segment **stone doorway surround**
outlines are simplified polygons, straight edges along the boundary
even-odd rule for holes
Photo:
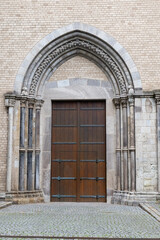
[[[113,195],[112,202],[124,203],[128,203],[132,204],[149,199],[155,200],[160,190],[159,178],[160,172],[160,133],[159,129],[160,115],[160,92],[156,91],[152,93],[143,94],[140,77],[136,67],[131,58],[124,48],[114,39],[105,33],[95,28],[85,24],[79,23],[73,23],[50,34],[40,41],[36,45],[27,56],[23,62],[18,72],[15,83],[13,93],[6,93],[5,98],[5,104],[8,109],[8,148],[7,171],[7,184],[6,188],[7,194],[11,196],[13,191],[18,193],[31,191],[35,191],[43,190],[46,202],[50,193],[50,188],[48,180],[50,177],[50,146],[45,139],[50,139],[49,131],[51,120],[51,100],[58,99],[106,99],[108,112],[111,121],[107,123],[106,142],[110,136],[113,142],[110,151],[107,152],[107,160],[111,167],[107,169],[107,177],[110,184],[107,188],[109,197]],[[135,122],[135,103],[137,98],[156,98],[157,108],[157,166],[157,174],[158,174],[156,191],[152,192],[137,192],[136,169]],[[109,80],[108,82],[89,79],[68,79],[51,83],[47,82],[57,68],[69,59],[77,55],[82,56],[97,64],[106,75]],[[109,180],[110,175],[115,176]]]

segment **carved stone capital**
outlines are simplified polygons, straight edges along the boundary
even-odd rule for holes
[[[120,98],[115,98],[114,97],[113,102],[115,105],[116,109],[120,109]]]
[[[157,105],[160,105],[160,95],[155,95],[155,100]]]
[[[157,105],[160,105],[160,90],[155,90],[154,92],[155,100]]]
[[[22,107],[26,107],[27,98],[25,96],[24,98],[20,98],[20,106]]]
[[[8,95],[10,94],[6,94],[5,97],[5,106],[8,107],[14,107],[16,100],[16,96],[13,94]]]
[[[158,98],[156,98],[156,104],[159,105],[160,105],[160,97]]]
[[[125,96],[126,97],[121,97],[121,100],[122,108],[127,108],[127,97]]]
[[[34,99],[30,98],[32,99],[28,99],[28,108],[34,108],[35,103],[35,99],[33,98]]]
[[[44,102],[43,100],[36,100],[35,105],[36,110],[40,110]]]
[[[134,106],[135,100],[134,102],[134,97],[133,96],[129,96],[128,100],[129,104],[130,107]]]

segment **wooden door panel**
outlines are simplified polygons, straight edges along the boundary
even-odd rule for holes
[[[61,180],[59,184],[60,184],[60,194],[62,195],[67,195],[65,196],[70,195],[72,195],[70,196],[75,195],[76,195],[76,180]]]
[[[51,171],[52,177],[59,177],[57,176],[65,177],[76,177],[76,162],[74,163],[72,163],[68,161],[64,163],[63,162],[59,163],[52,163],[52,169]]]
[[[78,143],[76,142],[77,140],[77,128],[75,127],[54,127],[52,131],[52,137],[53,135],[52,139],[53,143],[62,142],[67,143],[65,144],[73,142]]]
[[[103,180],[98,181],[97,185],[98,193],[97,195],[104,195],[104,189],[106,184],[106,180],[105,179]]]
[[[80,183],[80,198],[83,196],[89,196],[89,195],[93,196],[95,195],[96,187],[97,185],[95,180],[81,180]]]
[[[80,129],[80,143],[85,142],[91,142],[95,144],[97,143],[98,145],[98,143],[103,144],[105,143],[104,128],[105,127],[95,127],[97,125],[94,125],[94,127],[82,127]]]
[[[71,126],[76,126],[77,122],[77,110],[73,110],[73,109],[67,111],[66,109],[66,111],[62,110],[56,110],[55,112],[53,108],[54,113],[52,115],[53,123],[53,127],[66,126],[64,125]]]
[[[96,163],[92,162],[87,162],[87,159],[86,162],[81,162],[80,160],[80,176],[81,178],[88,177],[95,177],[97,174],[97,168]]]
[[[83,110],[80,114],[80,126],[87,125],[102,125],[102,127],[104,127],[103,124],[104,125],[102,121],[102,117],[103,118],[105,117],[104,113],[103,113],[100,111],[95,111],[98,112],[93,114],[90,109],[87,113],[86,109],[84,112]]]

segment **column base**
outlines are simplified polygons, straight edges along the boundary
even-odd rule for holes
[[[43,193],[41,190],[37,190],[35,191],[16,191],[6,192],[5,195],[5,201],[7,201],[8,203],[8,201],[13,203],[14,204],[19,204],[36,203],[40,203],[44,202],[44,198]]]
[[[133,206],[137,206],[141,203],[147,203],[151,202],[153,203],[157,202],[160,198],[160,193],[156,192],[139,192],[121,191],[114,191],[111,201],[112,204],[119,204]]]

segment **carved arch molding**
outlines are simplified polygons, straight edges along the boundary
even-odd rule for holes
[[[17,183],[13,188],[11,182],[12,170],[11,166],[15,160],[11,158],[14,150],[12,147],[12,141],[8,143],[8,148],[7,191],[16,190],[24,191],[25,190],[38,190],[40,187],[40,172],[39,168],[40,154],[40,110],[43,103],[42,94],[42,90],[45,83],[57,68],[61,64],[76,55],[81,55],[92,61],[99,66],[108,77],[112,86],[115,98],[113,98],[116,109],[116,137],[117,141],[116,146],[116,160],[117,164],[116,181],[115,189],[128,191],[136,189],[135,182],[135,151],[134,118],[134,94],[142,90],[140,76],[131,58],[124,48],[114,39],[105,33],[93,27],[80,23],[74,23],[50,34],[40,41],[31,51],[27,56],[21,66],[17,75],[13,94],[5,94],[6,105],[9,109],[9,135],[13,138],[12,128],[15,105],[19,101],[20,122],[19,157],[19,171],[16,179]],[[128,128],[128,112],[130,116],[130,124]],[[24,171],[27,160],[27,175]],[[32,124],[35,120],[35,126]]]
[[[99,47],[94,43],[90,40],[87,40],[85,36],[80,38],[80,36],[78,37],[77,35],[82,35],[81,33],[77,34],[76,32],[76,39],[74,39],[74,37],[68,39],[67,43],[61,43],[52,50],[46,53],[44,59],[43,57],[41,61],[39,61],[39,65],[35,67],[34,71],[34,75],[28,73],[29,76],[26,77],[30,79],[29,94],[30,96],[35,95],[36,91],[36,90],[48,68],[52,68],[52,64],[60,58],[64,58],[64,60],[67,56],[67,52],[71,52],[74,51],[74,56],[75,54],[79,55],[82,54],[87,56],[92,59],[92,54],[95,59],[94,61],[95,61],[101,65],[102,65],[102,68],[107,67],[115,77],[117,84],[114,86],[116,91],[116,94],[118,94],[118,90],[123,94],[127,94],[127,90],[128,84],[133,86],[131,79],[129,74],[127,75],[124,70],[122,71],[118,63],[114,57],[111,57],[111,53],[101,47]],[[124,80],[126,79],[127,81]]]

